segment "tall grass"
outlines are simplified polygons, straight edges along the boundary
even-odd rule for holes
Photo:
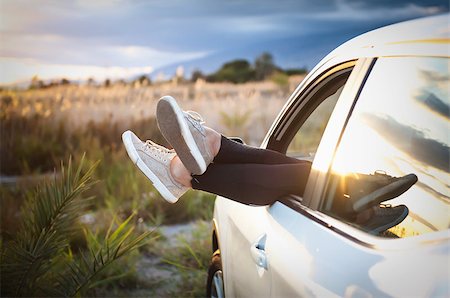
[[[207,277],[207,269],[210,262],[211,254],[211,229],[210,225],[203,221],[197,221],[190,237],[183,235],[178,235],[176,246],[166,248],[162,255],[163,261],[171,266],[173,270],[177,272],[179,279],[175,281],[176,286],[169,288],[168,293],[169,297],[204,297]]]
[[[156,101],[159,97],[169,94],[177,98],[183,108],[200,112],[209,126],[225,134],[243,137],[248,144],[258,145],[281,107],[285,101],[286,88],[294,89],[300,79],[290,80],[283,82],[282,88],[273,82],[256,82],[239,85],[223,83],[167,84],[148,86],[113,85],[108,88],[89,86],[61,86],[44,89],[20,91],[0,90],[0,176],[28,177],[12,185],[0,185],[1,223],[0,229],[2,244],[13,240],[21,233],[17,223],[26,217],[26,202],[35,195],[34,186],[42,180],[43,174],[53,173],[56,165],[72,156],[75,163],[79,163],[86,151],[82,172],[87,172],[95,162],[100,161],[90,175],[97,183],[84,191],[85,196],[95,198],[79,219],[83,229],[72,234],[65,249],[58,255],[66,261],[72,261],[83,252],[88,253],[86,249],[94,247],[98,254],[88,262],[78,261],[72,269],[77,272],[91,270],[87,264],[102,264],[100,256],[105,254],[104,246],[113,233],[107,232],[121,227],[123,222],[127,222],[126,232],[133,226],[132,236],[147,231],[150,227],[201,220],[209,221],[212,217],[214,196],[203,192],[189,191],[175,204],[168,204],[129,159],[124,149],[121,139],[122,132],[131,128],[141,139],[150,139],[164,146],[168,145],[159,132],[154,116]],[[200,296],[204,295],[205,269],[209,260],[209,228],[202,227],[200,232],[194,232],[194,239],[181,239],[178,248],[166,247],[161,238],[144,247],[136,249],[109,265],[96,275],[95,290],[85,285],[77,292],[96,296],[133,295],[148,296],[155,284],[150,281],[142,281],[135,267],[149,251],[164,258],[177,271],[179,283],[169,291],[168,296]],[[62,173],[56,169],[56,176]],[[29,289],[24,292],[34,292]]]

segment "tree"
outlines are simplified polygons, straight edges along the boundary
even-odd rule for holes
[[[145,75],[141,75],[138,79],[139,83],[142,85],[146,86],[151,84],[151,81],[149,77]]]
[[[269,53],[265,52],[260,55],[260,56],[256,58],[254,65],[255,71],[255,79],[258,80],[263,80],[267,78],[273,73],[276,68],[275,63],[274,65],[273,56]]]
[[[285,73],[290,76],[291,75],[302,75],[307,73],[307,68],[305,67],[301,68],[293,68],[287,69],[286,68]]]
[[[62,78],[60,82],[60,85],[69,85],[70,83],[71,82],[67,79],[66,78]]]
[[[90,77],[90,79],[89,77],[86,83],[88,86],[95,86],[96,82],[95,82],[94,78]]]
[[[40,89],[45,87],[45,83],[36,75],[32,77],[30,87],[29,85],[29,89]]]
[[[217,72],[207,77],[207,80],[213,82],[218,82],[227,81],[235,83],[244,83],[249,81],[254,78],[254,71],[248,61],[243,59],[238,59],[224,64]]]
[[[205,77],[205,75],[199,70],[197,69],[193,71],[191,76],[191,80],[192,82],[196,82],[199,79],[204,79]]]
[[[149,77],[145,75],[141,75],[132,82],[132,85],[135,87],[147,86],[151,84],[151,81]]]

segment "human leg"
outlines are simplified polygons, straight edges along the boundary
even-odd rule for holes
[[[212,164],[204,174],[192,176],[175,152],[150,141],[142,142],[132,131],[126,131],[122,137],[128,154],[132,160],[167,201],[175,203],[182,194],[189,188],[197,189],[224,196],[241,203],[255,205],[265,205],[270,204],[283,195],[292,194],[302,195],[310,169],[311,163],[299,161],[291,164]]]
[[[289,157],[279,152],[267,149],[245,145],[230,139],[222,135],[219,149],[216,154],[213,161],[215,163],[230,163],[234,164],[241,163],[268,164],[294,164],[299,162],[299,160],[294,158]]]
[[[210,165],[204,174],[192,176],[191,184],[193,189],[201,190],[220,195],[241,203],[249,205],[266,205],[271,204],[281,197],[290,194],[302,196],[305,188],[307,179],[310,171],[311,163],[299,161],[297,163],[285,164],[228,164],[214,163]]]

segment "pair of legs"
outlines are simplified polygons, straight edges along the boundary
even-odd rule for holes
[[[275,151],[249,146],[225,137],[211,128],[205,126],[200,115],[194,112],[186,112],[181,110],[173,97],[163,97],[157,104],[157,121],[160,131],[174,149],[170,150],[150,141],[144,142],[130,131],[126,131],[122,137],[128,154],[132,160],[139,168],[153,183],[155,187],[166,200],[172,203],[176,202],[187,189],[191,188],[208,192],[226,197],[244,204],[253,205],[267,205],[271,204],[281,197],[290,194],[302,196],[311,167],[311,163],[295,159]]]
[[[248,146],[225,137],[210,128],[205,127],[207,143],[213,155],[213,160],[202,175],[192,175],[177,155],[173,158],[170,167],[171,173],[176,181],[187,187],[220,195],[245,204],[254,205],[269,205],[284,195],[293,194],[302,196],[311,166],[310,162],[297,160],[275,151]]]

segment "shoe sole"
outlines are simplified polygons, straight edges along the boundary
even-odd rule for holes
[[[183,112],[178,105],[173,97],[165,96],[159,100],[157,107],[157,122],[160,130],[165,139],[170,143],[185,166],[190,172],[196,175],[201,175],[206,171],[207,165],[197,145],[185,119]]]
[[[150,168],[148,168],[144,162],[140,157],[137,151],[134,146],[132,139],[132,131],[125,131],[122,135],[122,139],[126,149],[128,155],[132,161],[147,178],[151,181],[153,185],[167,202],[171,203],[175,203],[178,199],[170,192],[156,175],[152,172]]]
[[[391,228],[399,224],[407,217],[409,213],[409,209],[404,205],[400,205],[405,207],[403,213],[393,221],[390,222],[384,225],[371,230],[370,232],[374,234],[378,234]]]
[[[418,181],[417,176],[413,174],[408,174],[400,179],[379,189],[360,199],[356,201],[353,205],[354,211],[359,212],[369,207],[376,206],[383,202],[387,200],[393,199],[399,196],[405,192],[413,185]]]

